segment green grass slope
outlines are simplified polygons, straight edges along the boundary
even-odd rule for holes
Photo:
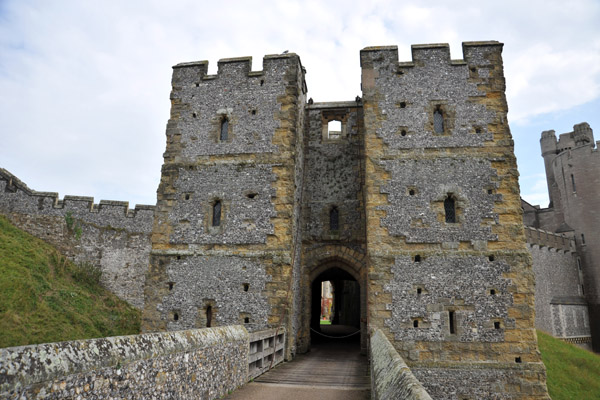
[[[565,343],[543,332],[538,331],[538,342],[543,361],[547,370],[547,384],[550,396],[553,400],[592,399],[600,399],[600,356],[571,344]]]
[[[100,271],[89,265],[74,265],[50,245],[16,228],[4,217],[0,215],[0,347],[4,347],[69,340],[132,334],[140,333],[140,312],[98,285]]]

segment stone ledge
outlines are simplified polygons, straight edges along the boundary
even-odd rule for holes
[[[431,398],[420,382],[416,379],[404,361],[385,336],[379,329],[375,329],[372,333],[370,341],[371,361],[371,382],[372,398],[377,400],[392,399],[425,400],[431,400]]]
[[[120,369],[127,364],[137,362],[152,364],[152,360],[176,354],[183,354],[228,343],[237,344],[247,353],[249,335],[243,326],[227,326],[223,327],[171,332],[154,333],[42,344],[0,349],[0,398],[8,393],[25,390],[36,384],[65,380],[67,376],[85,375],[97,370],[112,369],[116,375],[120,375]],[[244,381],[247,374],[242,372]]]

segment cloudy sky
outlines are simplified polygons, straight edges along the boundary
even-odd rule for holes
[[[560,133],[571,131],[574,124],[587,120],[600,138],[600,0],[460,1],[323,1],[255,1],[61,0],[0,0],[0,166],[12,172],[35,190],[96,197],[96,203],[101,199],[130,201],[130,205],[155,203],[165,142],[165,127],[168,119],[171,66],[181,62],[209,60],[209,73],[216,73],[218,58],[253,56],[253,70],[262,70],[262,56],[287,51],[298,53],[307,69],[308,94],[316,101],[352,100],[360,93],[359,50],[372,45],[398,45],[401,61],[410,61],[410,44],[449,42],[453,59],[462,58],[461,41],[496,40],[503,42],[510,126],[513,134],[521,178],[522,195],[529,203],[548,205],[542,159],[539,153],[540,131],[553,129]]]

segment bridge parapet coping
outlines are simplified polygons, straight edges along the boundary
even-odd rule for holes
[[[248,381],[248,352],[249,334],[243,326],[225,326],[213,328],[166,332],[41,344],[0,349],[0,398],[79,398],[84,399],[107,398],[192,398],[199,397],[209,399],[220,398]]]
[[[400,399],[417,400],[431,400],[430,396],[422,385],[413,374],[405,362],[392,345],[380,329],[375,329],[371,331],[370,344],[371,370],[371,395],[374,400]]]

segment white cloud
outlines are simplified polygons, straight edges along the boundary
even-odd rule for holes
[[[589,49],[555,49],[548,43],[542,43],[535,45],[523,52],[507,66],[507,75],[513,77],[507,89],[507,96],[512,109],[511,118],[515,121],[526,118],[530,118],[536,115],[565,109],[585,103],[598,97],[600,92],[600,40],[594,52]]]
[[[218,58],[252,55],[254,70],[262,69],[262,56],[287,50],[299,53],[306,68],[309,94],[315,101],[350,100],[360,93],[359,49],[374,45],[399,45],[400,61],[410,61],[410,44],[450,42],[452,58],[462,58],[460,41],[496,39],[505,43],[504,57],[511,122],[524,122],[540,114],[569,108],[600,97],[600,4],[596,0],[515,2],[433,1],[426,4],[418,1],[265,1],[200,2],[196,1],[123,1],[81,2],[70,0],[47,2],[12,0],[0,2],[0,165],[10,170],[35,189],[61,191],[61,195],[76,194],[154,204],[165,142],[164,131],[168,117],[171,66],[184,61],[209,60],[209,72],[216,73]]]

